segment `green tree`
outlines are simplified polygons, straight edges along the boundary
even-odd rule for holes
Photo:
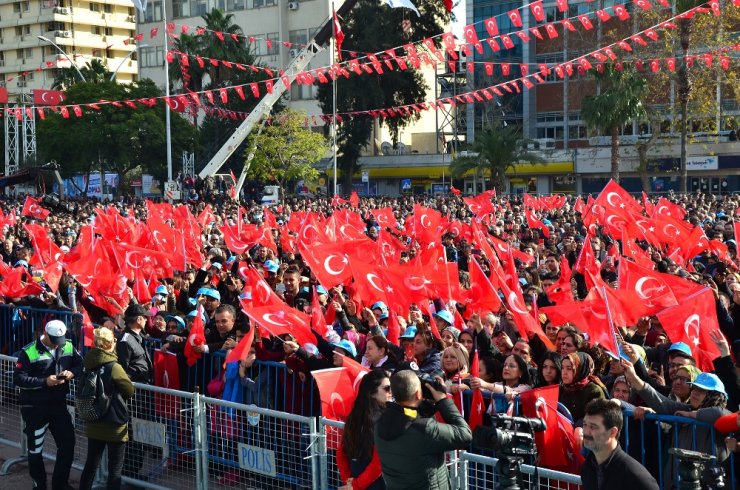
[[[90,62],[87,62],[80,70],[87,83],[101,83],[109,80],[112,73],[108,71],[106,67],[100,59],[94,59]],[[82,82],[79,75],[74,67],[68,67],[58,70],[52,83],[52,89],[57,90],[64,90],[75,84]]]
[[[522,139],[519,127],[512,125],[503,126],[502,121],[494,120],[491,126],[476,134],[476,138],[472,145],[472,153],[478,154],[474,156],[461,156],[455,157],[449,167],[452,177],[458,179],[463,177],[468,171],[483,172],[488,172],[492,184],[500,192],[505,192],[505,172],[519,162],[536,163],[544,163],[544,159],[526,149],[530,140]]]
[[[325,155],[328,150],[326,139],[320,134],[304,127],[305,113],[291,110],[286,110],[276,115],[277,123],[265,127],[261,133],[253,133],[249,138],[250,147],[255,147],[254,157],[248,171],[249,175],[259,179],[276,180],[283,191],[287,182],[303,179],[308,181],[313,180],[319,176],[319,172],[313,165]]]
[[[583,98],[581,116],[591,130],[610,135],[611,139],[611,178],[619,183],[619,141],[620,129],[633,120],[644,117],[645,109],[642,100],[647,88],[647,81],[631,67],[625,66],[622,70],[618,70],[611,64],[604,64],[602,73],[593,69],[591,73],[601,84],[601,93]]]
[[[374,0],[359,0],[346,18],[340,21],[345,38],[342,47],[343,52],[351,51],[364,52],[369,50],[382,51],[441,34],[450,17],[444,8],[444,3],[437,0],[420,0],[414,2],[420,13],[420,18],[403,8],[391,8]],[[355,75],[352,71],[349,78],[337,78],[337,112],[365,111],[414,103],[425,100],[428,89],[419,71],[411,69],[403,71],[398,68],[389,71],[383,63],[384,75],[375,76],[370,74]],[[342,176],[343,189],[348,193],[351,189],[352,176],[360,167],[357,162],[362,150],[369,143],[374,119],[368,115],[356,115],[345,119],[337,128],[338,155],[337,160]],[[409,116],[399,115],[383,119],[382,123],[387,125],[396,144],[400,129],[419,118],[416,113]],[[333,113],[333,86],[329,84],[319,84],[318,96],[323,112],[327,114]],[[398,49],[395,54],[400,57],[406,57],[405,50]],[[403,20],[410,21],[410,29],[402,29]]]
[[[38,122],[38,146],[42,161],[57,160],[65,176],[94,171],[112,171],[119,175],[123,192],[128,190],[130,178],[135,171],[142,170],[161,178],[166,177],[165,117],[164,102],[160,99],[153,108],[140,106],[134,109],[122,104],[120,108],[109,104],[100,104],[100,110],[84,109],[83,117],[76,117],[72,108],[68,119],[56,113],[49,113],[44,120]],[[79,83],[68,88],[66,102],[69,106],[95,103],[101,100],[124,100],[145,99],[162,96],[161,92],[151,80],[146,79],[134,84],[119,84],[107,81],[99,83]],[[173,154],[177,154],[186,149],[190,150],[197,141],[197,129],[193,127],[183,118],[173,116],[171,128]]]
[[[188,66],[183,66],[179,55],[175,55],[169,71],[171,83],[179,83],[181,92],[198,92],[226,87],[232,87],[266,80],[269,76],[261,70],[256,72],[248,68],[244,70],[237,68],[235,64],[257,66],[258,61],[244,37],[242,28],[232,22],[234,17],[216,8],[202,16],[206,28],[202,33],[182,34],[174,41],[173,50],[191,55],[188,59]],[[218,93],[214,98],[214,105],[210,108],[217,111],[213,114],[206,114],[201,123],[200,139],[202,154],[198,159],[200,163],[205,164],[233,133],[241,121],[219,113],[218,108],[233,113],[249,113],[260,100],[251,95],[251,88],[247,86],[242,88],[246,96],[244,101],[232,90],[228,90],[228,101],[223,104]],[[244,143],[226,163],[226,167],[236,170],[241,166],[245,147]],[[219,62],[216,67],[208,59],[232,61],[232,66],[228,67]],[[197,111],[193,111],[193,124],[198,123]],[[202,104],[210,106],[207,100],[201,96]],[[224,33],[222,41],[215,32]],[[196,59],[200,55],[203,66]],[[260,90],[264,90],[264,85],[260,85]],[[236,34],[235,40],[230,34]],[[280,110],[280,104],[274,108]]]

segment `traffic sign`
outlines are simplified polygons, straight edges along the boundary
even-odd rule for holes
[[[364,183],[368,183],[369,181],[369,172],[367,171],[362,171],[362,182]]]

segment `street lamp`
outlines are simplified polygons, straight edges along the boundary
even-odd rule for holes
[[[50,44],[53,46],[70,61],[71,64],[77,72],[83,82],[87,82],[85,78],[75,63],[64,50],[50,39],[44,36],[38,35],[37,38],[42,41]]]
[[[128,54],[120,63],[111,76],[110,79],[111,82],[114,81],[118,72],[123,65],[138,49],[143,48],[147,48],[150,46],[147,44],[142,44],[140,45],[135,45],[133,50],[130,52]]]

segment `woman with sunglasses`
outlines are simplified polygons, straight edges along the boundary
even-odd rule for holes
[[[390,380],[386,372],[380,369],[374,369],[366,374],[360,383],[357,396],[352,410],[347,417],[342,435],[341,447],[337,452],[337,462],[341,480],[347,483],[338,490],[382,490],[386,488],[383,479],[379,456],[374,446],[373,429],[387,402],[391,400],[391,389]]]
[[[622,363],[625,367],[625,376],[637,394],[654,413],[673,415],[695,419],[712,425],[721,417],[730,413],[726,408],[727,400],[727,395],[723,384],[716,375],[709,373],[698,374],[693,382],[688,383],[691,387],[688,403],[673,400],[659,393],[636,374],[633,364],[623,359]],[[703,426],[694,426],[690,424],[679,424],[672,429],[679,431],[677,448],[697,451],[709,454],[716,454],[717,460],[720,464],[728,458],[728,452],[724,442],[724,435]],[[672,456],[666,464],[665,475],[674,475],[674,468],[677,463]]]

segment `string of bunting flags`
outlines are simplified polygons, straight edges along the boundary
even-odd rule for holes
[[[649,40],[658,40],[656,29],[664,29],[677,27],[671,21],[679,17],[691,18],[697,13],[705,13],[713,10],[699,6],[677,15],[614,43],[568,61],[551,64],[540,64],[540,71],[536,73],[528,73],[518,78],[458,95],[429,102],[422,102],[403,106],[351,112],[343,115],[347,116],[368,115],[375,117],[395,117],[425,110],[442,108],[446,104],[482,102],[493,98],[493,94],[503,96],[502,90],[512,93],[521,91],[520,84],[528,89],[534,86],[532,79],[538,83],[545,83],[544,77],[552,70],[562,79],[566,73],[570,76],[577,70],[582,73],[593,67],[587,57],[592,57],[600,64],[608,59],[615,61],[616,57],[612,48],[618,47],[627,52],[632,52],[632,48],[627,41],[633,42],[636,47],[647,44],[641,36],[645,35]],[[175,111],[183,112],[186,106],[192,104],[199,108],[205,107],[200,98],[202,94],[212,105],[215,101],[214,91],[222,101],[228,100],[227,89],[232,88],[241,98],[244,93],[243,87],[248,86],[256,98],[259,92],[255,83],[198,92],[142,99],[115,101],[102,101],[87,104],[44,107],[35,107],[40,117],[44,118],[46,109],[59,113],[65,118],[69,118],[72,113],[77,117],[82,117],[84,108],[98,110],[105,105],[137,109],[139,104],[148,107],[154,107],[160,98]],[[10,108],[5,111],[19,119],[22,115],[20,108]],[[233,119],[238,118],[237,113],[229,111],[221,112]],[[723,59],[720,65],[729,67],[729,59]],[[704,62],[711,64],[713,58],[705,55]],[[332,115],[318,115],[323,120],[331,119]],[[648,36],[646,32],[656,32],[655,36]],[[340,123],[343,116],[338,114],[337,119]],[[34,109],[31,107],[25,107],[26,112]]]

